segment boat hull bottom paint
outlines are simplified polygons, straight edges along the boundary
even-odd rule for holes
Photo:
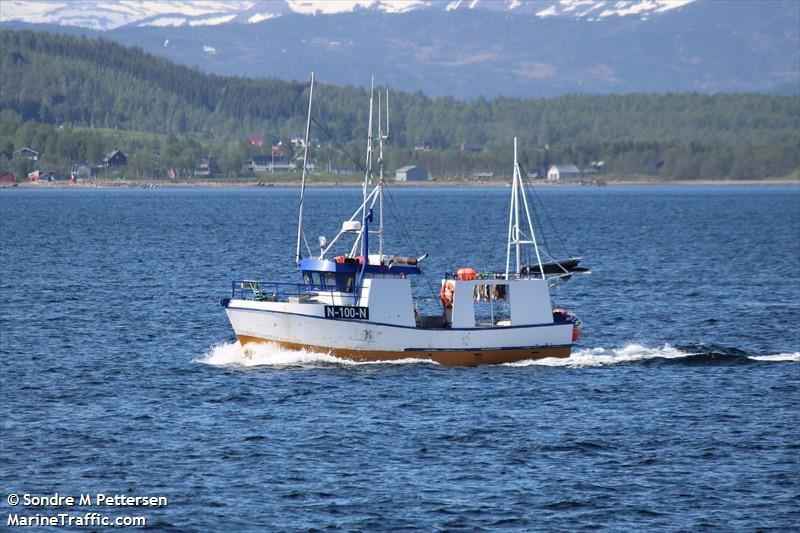
[[[417,359],[430,360],[443,365],[454,366],[474,366],[482,364],[499,364],[547,358],[569,358],[572,346],[558,346],[499,349],[465,350],[391,351],[367,351],[337,348],[330,348],[283,341],[263,339],[258,337],[239,335],[238,340],[243,347],[249,344],[270,344],[293,350],[304,350],[328,354],[342,359],[360,362],[373,362],[409,359]]]

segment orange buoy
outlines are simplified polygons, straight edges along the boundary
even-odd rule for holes
[[[345,257],[343,256],[337,256],[333,258],[335,263],[337,263],[341,264],[345,262]]]
[[[456,279],[464,281],[475,280],[477,277],[477,273],[474,269],[470,268],[460,268],[456,273]]]
[[[573,324],[572,341],[573,343],[578,341],[580,336],[580,330],[578,326]]]

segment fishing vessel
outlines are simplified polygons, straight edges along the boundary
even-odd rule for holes
[[[303,234],[303,215],[314,78],[312,73],[300,193],[295,265],[301,280],[297,283],[263,280],[233,280],[230,297],[220,300],[240,344],[271,343],[285,348],[312,350],[359,362],[425,358],[445,365],[496,364],[551,357],[567,358],[580,332],[580,321],[574,314],[552,307],[550,288],[576,273],[589,272],[576,266],[581,258],[571,258],[562,264],[554,259],[543,262],[528,204],[514,138],[514,166],[508,220],[506,262],[504,271],[482,271],[458,265],[442,277],[437,295],[441,310],[424,315],[415,304],[411,281],[420,277],[426,254],[419,257],[387,253],[384,249],[384,207],[383,142],[388,136],[388,90],[384,120],[379,95],[377,137],[373,138],[374,88],[370,98],[366,164],[361,203],[330,242],[320,236],[320,252],[314,257]],[[523,265],[523,247],[533,247],[536,265]],[[373,176],[372,163],[375,140],[378,145],[378,176]],[[377,254],[370,247],[370,238],[378,237]],[[343,253],[333,256],[335,247],[346,247]],[[301,255],[301,242],[306,242],[307,256]]]

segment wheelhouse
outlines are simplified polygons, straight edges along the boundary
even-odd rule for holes
[[[378,262],[377,258],[370,257],[368,263],[364,265],[362,257],[352,258],[337,256],[333,260],[319,259],[302,259],[296,269],[302,273],[303,284],[311,291],[333,291],[347,293],[352,293],[358,285],[359,278],[363,269],[364,278],[404,278],[409,275],[422,274],[419,266],[401,262],[392,259]],[[402,259],[408,261],[408,257]]]

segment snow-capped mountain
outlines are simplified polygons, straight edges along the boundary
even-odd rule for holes
[[[675,91],[800,93],[800,2],[793,0],[359,0],[191,1],[159,2],[142,0],[33,2],[0,0],[1,28],[101,36],[209,72],[228,75],[304,80],[313,69],[322,82],[363,85],[371,75],[392,88],[465,98],[482,96],[546,97],[569,93],[615,93]]]
[[[417,10],[433,10],[449,12],[468,10],[506,11],[513,14],[542,18],[552,17],[579,18],[592,21],[612,17],[627,17],[648,18],[683,6],[695,0],[405,0],[251,0],[239,1],[183,0],[158,1],[148,0],[120,0],[116,1],[2,0],[0,4],[0,22],[12,21],[82,27],[98,30],[109,30],[128,25],[165,27],[194,26],[211,26],[229,23],[242,23],[255,24],[289,14],[322,15],[348,13],[360,10],[369,10],[387,13],[405,13]]]

